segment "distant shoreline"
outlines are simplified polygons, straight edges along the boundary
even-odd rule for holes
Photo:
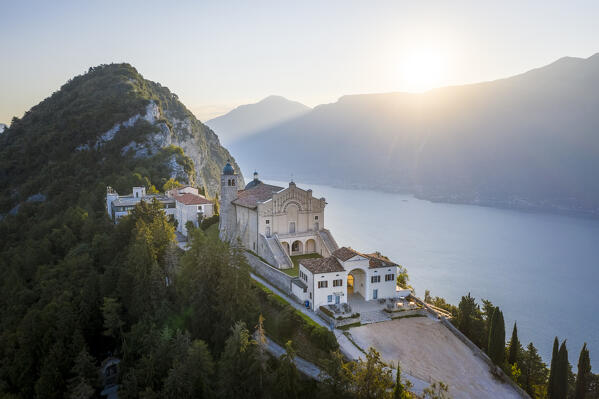
[[[382,187],[359,183],[328,182],[315,179],[301,177],[299,182],[308,184],[323,185],[339,189],[356,190],[368,190],[392,194],[410,195],[417,199],[428,201],[434,203],[440,203],[460,205],[469,205],[531,213],[541,213],[581,218],[588,219],[599,220],[599,208],[593,211],[589,210],[583,210],[565,207],[538,205],[523,199],[504,200],[498,199],[475,199],[461,198],[457,195],[436,195],[420,193],[415,192],[407,188],[395,187]],[[289,178],[281,177],[273,177],[268,175],[262,177],[266,180],[272,180],[281,182],[289,180]]]

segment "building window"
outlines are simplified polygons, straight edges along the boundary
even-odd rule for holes
[[[302,279],[307,282],[307,275],[301,271],[299,273],[301,279]]]
[[[379,283],[380,281],[380,275],[376,275],[378,276],[372,276],[371,279],[371,283]]]
[[[199,210],[197,211],[202,211],[203,210],[201,205],[198,205],[197,209]]]
[[[341,279],[335,279],[337,280],[333,280],[333,287],[339,287],[343,286],[343,280]]]
[[[254,241],[253,246],[253,247],[254,252],[256,248],[256,244]]]
[[[328,286],[328,281],[319,281],[318,284],[318,288],[327,288]]]
[[[235,186],[235,180],[233,180],[235,179],[231,180],[231,185],[234,186]]]
[[[319,218],[317,214],[315,217],[314,215],[314,220],[319,220]]]
[[[265,222],[265,224],[268,224],[266,225],[270,224],[270,220],[268,219],[266,219]]]
[[[296,225],[295,222],[289,222],[289,233],[295,233],[296,229]]]
[[[328,295],[327,298],[327,302],[331,303],[333,301],[333,297],[332,295]]]
[[[309,298],[312,299],[312,292],[309,293]]]
[[[386,274],[385,277],[385,281],[394,281],[395,279],[395,275],[393,274]]]

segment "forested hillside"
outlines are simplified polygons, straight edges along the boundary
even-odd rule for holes
[[[178,183],[197,184],[213,195],[222,164],[229,155],[212,132],[193,117],[168,89],[143,79],[129,64],[100,66],[72,80],[21,118],[12,120],[10,128],[0,136],[0,398],[98,398],[103,385],[98,373],[103,360],[112,356],[120,359],[119,398],[237,398],[362,397],[357,392],[387,398],[394,383],[375,351],[363,362],[344,363],[333,334],[302,315],[249,277],[249,268],[242,254],[199,228],[191,234],[191,249],[184,254],[175,244],[175,226],[166,218],[159,203],[140,204],[116,226],[106,215],[105,196],[107,184],[126,194],[134,184],[146,186],[152,193]],[[330,377],[320,384],[300,376],[294,362],[295,352],[324,368]],[[280,359],[266,355],[266,336],[288,349]]]

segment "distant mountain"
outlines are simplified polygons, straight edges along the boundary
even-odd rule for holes
[[[226,114],[205,122],[208,126],[218,133],[224,143],[230,143],[240,139],[254,132],[265,129],[277,124],[293,119],[309,112],[310,108],[298,102],[292,101],[280,96],[270,96],[257,103],[239,106]]]
[[[263,177],[288,178],[291,173],[299,180],[338,185],[408,192],[432,200],[560,211],[572,211],[599,215],[599,133],[599,53],[587,59],[563,58],[547,66],[509,78],[483,83],[441,88],[419,94],[397,93],[344,96],[332,104],[319,106],[303,116],[260,131],[230,146],[242,164],[258,167]]]
[[[0,136],[0,215],[20,204],[32,195],[43,194],[51,200],[68,192],[74,195],[96,189],[95,195],[102,199],[108,184],[121,193],[128,193],[133,185],[155,186],[159,190],[169,178],[205,187],[208,194],[215,195],[220,185],[220,173],[228,158],[235,162],[229,153],[220,143],[215,133],[197,120],[169,89],[159,84],[145,79],[130,64],[112,64],[91,68],[87,74],[75,77],[50,96],[27,112],[21,119],[15,118],[8,129]]]

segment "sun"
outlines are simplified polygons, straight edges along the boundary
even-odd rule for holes
[[[445,60],[441,52],[432,50],[418,50],[405,54],[400,60],[400,65],[402,77],[402,89],[411,92],[422,92],[440,86],[443,80],[446,67]]]

